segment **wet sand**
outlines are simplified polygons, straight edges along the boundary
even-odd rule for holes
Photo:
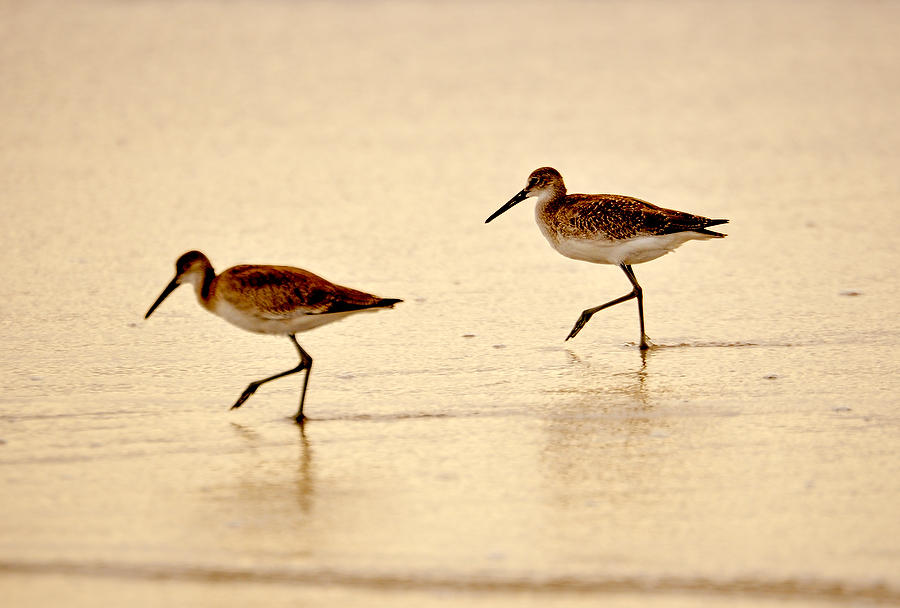
[[[900,603],[900,533],[898,261],[900,7],[887,3],[636,3],[486,4],[173,2],[0,3],[0,187],[3,296],[0,300],[0,509],[0,594],[15,606],[162,605],[534,605],[683,606],[851,605]],[[635,270],[644,290],[648,336],[658,346],[642,356],[633,302],[600,312],[573,341],[563,341],[581,311],[629,291],[621,271],[565,259],[546,246],[526,202],[485,227],[483,221],[542,164],[560,169],[571,192],[616,192],[730,221],[727,239],[693,243]],[[300,377],[267,384],[238,411],[227,411],[248,382],[295,365],[289,340],[248,334],[201,310],[187,288],[177,291],[146,323],[141,317],[171,277],[176,256],[196,247],[220,270],[237,263],[290,264],[405,303],[299,336],[315,361],[303,430],[293,423]]]

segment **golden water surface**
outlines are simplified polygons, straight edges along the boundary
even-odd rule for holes
[[[91,0],[77,3],[2,0],[0,4],[0,591],[3,606],[322,606],[697,606],[900,604],[900,292],[895,271],[900,255],[900,4],[876,2],[624,2],[484,3]],[[692,243],[635,271],[644,289],[647,332],[657,346],[642,357],[633,301],[599,313],[573,341],[563,341],[580,312],[631,289],[620,270],[564,259],[546,245],[525,202],[486,227],[482,221],[523,186],[529,171],[545,164],[560,169],[571,192],[623,192],[670,207],[730,220],[727,239]],[[248,382],[295,365],[289,340],[247,334],[200,309],[189,289],[177,290],[147,322],[141,317],[171,277],[178,254],[202,249],[219,270],[238,263],[290,264],[405,303],[298,336],[315,361],[302,429],[292,422],[301,377],[268,383],[239,410],[227,410]]]

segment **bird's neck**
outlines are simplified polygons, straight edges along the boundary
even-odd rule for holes
[[[212,296],[214,290],[213,287],[216,275],[212,267],[207,266],[203,271],[202,275],[198,273],[190,278],[193,285],[199,303],[205,307],[210,308]]]
[[[535,197],[536,209],[536,213],[541,214],[550,209],[562,205],[566,196],[566,189],[564,185],[557,185],[557,186],[544,189]]]

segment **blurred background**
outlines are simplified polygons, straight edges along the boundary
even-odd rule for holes
[[[77,3],[1,0],[0,5],[0,342],[0,589],[12,605],[182,604],[201,605],[483,605],[738,606],[900,603],[898,298],[900,5],[876,1],[507,3],[89,0]],[[560,170],[570,192],[629,194],[668,207],[730,220],[727,239],[693,243],[634,271],[644,288],[647,332],[658,348],[639,354],[637,316],[631,302],[602,312],[573,341],[563,341],[581,311],[630,290],[620,270],[563,259],[544,242],[525,203],[487,226],[482,222],[544,164]],[[175,258],[191,248],[205,252],[219,271],[238,263],[290,264],[404,304],[297,336],[314,359],[303,430],[293,423],[301,377],[269,383],[238,411],[227,411],[248,382],[295,365],[289,340],[245,333],[200,309],[189,289],[179,290],[146,322],[142,315],[173,275]]]

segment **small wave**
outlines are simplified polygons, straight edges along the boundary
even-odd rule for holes
[[[329,569],[268,569],[170,564],[145,564],[0,561],[0,573],[16,574],[61,575],[143,580],[171,580],[206,583],[229,581],[261,584],[328,585],[386,590],[460,591],[482,593],[537,593],[550,594],[564,592],[602,595],[617,593],[718,595],[728,597],[762,597],[811,600],[850,601],[864,600],[888,603],[900,602],[900,589],[881,582],[863,583],[830,579],[795,578],[773,579],[742,577],[728,579],[682,576],[612,576],[580,577],[574,576],[450,575],[367,573]]]
[[[735,341],[711,341],[709,342],[691,342],[669,343],[660,343],[652,342],[651,351],[656,350],[680,348],[744,348],[749,347],[780,348],[795,347],[800,345],[793,343],[769,343],[757,342]],[[629,343],[630,346],[637,346],[637,343]]]

